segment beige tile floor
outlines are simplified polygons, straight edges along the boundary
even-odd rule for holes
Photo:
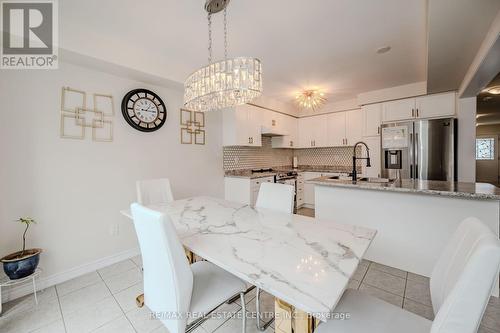
[[[151,332],[158,333],[167,332],[159,321],[150,319],[148,308],[136,308],[135,297],[142,292],[141,257],[135,257],[44,290],[39,293],[39,305],[35,307],[32,295],[3,304],[4,313],[0,316],[0,333],[20,333],[99,332],[106,333]],[[429,282],[427,278],[369,261],[362,261],[348,287],[361,290],[383,300],[432,320],[433,314],[430,301]],[[205,322],[194,332],[199,333],[232,333],[241,331],[241,307],[239,300],[232,304],[224,304],[217,311],[218,316]],[[480,332],[485,333],[500,333],[500,301],[496,298],[492,298],[485,314]],[[263,293],[263,311],[273,312],[274,301],[271,295]],[[255,289],[246,295],[247,312],[255,312]],[[247,320],[247,333],[258,333],[254,320]],[[302,209],[299,213],[313,215],[315,211]],[[266,332],[274,332],[272,325]]]
[[[27,296],[4,304],[4,311],[0,319],[0,332],[4,333],[23,332],[49,333],[69,332],[107,332],[111,333],[144,332],[167,332],[159,321],[149,319],[149,310],[145,307],[141,309],[135,306],[135,297],[142,292],[141,259],[136,257],[88,274],[44,290],[39,293],[39,305],[35,306],[32,296]],[[383,300],[429,319],[433,319],[429,290],[429,282],[427,278],[390,267],[363,260],[348,287],[361,290]],[[238,316],[241,312],[240,300],[234,303],[222,305],[217,312],[218,318],[211,319],[202,324],[195,332],[200,333],[216,332],[221,333],[240,332],[241,320]],[[500,300],[492,298],[486,312],[480,332],[487,333],[500,332]],[[271,295],[263,293],[263,312],[273,312],[274,301]],[[246,294],[247,311],[255,314],[255,289]],[[255,319],[247,321],[247,333],[257,333]],[[272,325],[266,332],[273,332]]]

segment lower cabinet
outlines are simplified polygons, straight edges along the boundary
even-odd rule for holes
[[[225,200],[237,202],[254,206],[256,202],[260,186],[264,182],[274,182],[274,176],[266,177],[252,179],[247,178],[227,177],[224,178],[225,192]]]
[[[304,172],[304,182],[305,180],[304,189],[304,206],[308,208],[314,208],[315,199],[315,195],[314,190],[315,185],[311,184],[308,184],[307,181],[316,178],[321,177],[322,174],[318,172]]]
[[[304,177],[304,173],[298,173],[296,183],[296,194],[297,208],[301,208],[305,204],[304,197],[305,186]]]

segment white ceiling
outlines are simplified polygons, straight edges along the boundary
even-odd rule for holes
[[[428,92],[433,93],[458,89],[486,34],[500,9],[500,0],[429,0],[429,14],[428,27],[429,31],[428,80]]]
[[[330,102],[354,98],[358,93],[426,80],[426,0],[242,0],[232,0],[229,6],[229,56],[247,55],[261,58],[264,68],[264,95],[284,101],[291,101],[295,92],[302,88],[317,87],[326,90]],[[60,46],[71,51],[91,56],[180,82],[191,72],[207,62],[207,38],[206,15],[203,9],[204,0],[150,0],[146,1],[128,0],[60,0]],[[222,18],[219,14],[214,21],[215,53],[222,56]],[[393,48],[388,54],[376,55],[376,49],[389,44]]]

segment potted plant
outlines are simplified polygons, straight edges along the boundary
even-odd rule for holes
[[[37,267],[39,262],[39,256],[42,250],[37,248],[30,249],[26,249],[26,234],[31,224],[36,223],[35,220],[29,217],[22,217],[15,221],[25,225],[25,229],[23,235],[23,245],[22,250],[8,255],[0,259],[3,264],[3,269],[8,277],[13,280],[22,278],[31,275]]]

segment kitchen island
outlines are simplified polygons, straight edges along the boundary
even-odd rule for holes
[[[332,179],[328,177],[321,177],[308,181],[315,186],[316,217],[324,220],[329,219],[338,223],[364,226],[378,230],[378,235],[366,255],[366,259],[429,277],[433,267],[447,242],[462,220],[468,217],[476,217],[489,226],[495,234],[499,235],[500,207],[500,189],[490,184],[435,181],[404,180],[396,183],[353,182],[346,179]],[[494,293],[498,296],[498,285]]]

